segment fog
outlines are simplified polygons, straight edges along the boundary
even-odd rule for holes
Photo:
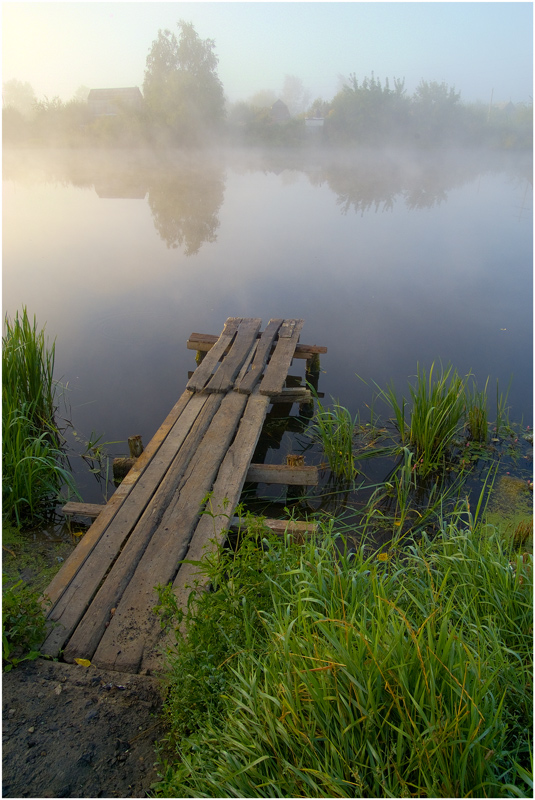
[[[382,79],[403,78],[411,94],[422,78],[456,87],[465,102],[529,102],[532,95],[532,4],[528,2],[478,3],[203,3],[29,3],[8,2],[2,4],[2,81],[17,80],[31,84],[38,99],[57,97],[67,102],[81,85],[89,88],[142,86],[146,57],[159,29],[175,30],[179,18],[192,23],[201,38],[214,40],[222,86],[229,101],[245,100],[263,89],[280,96],[287,74],[299,77],[312,102],[317,96],[329,101],[340,88],[340,79],[354,72],[359,79],[372,73]]]
[[[3,4],[3,311],[11,317],[25,305],[56,343],[56,377],[64,385],[68,414],[80,442],[94,431],[106,442],[122,442],[139,432],[147,443],[182,391],[195,360],[184,344],[193,331],[218,334],[228,316],[305,319],[302,341],[329,347],[322,361],[321,390],[356,413],[369,405],[371,384],[404,386],[419,364],[450,363],[460,372],[507,387],[514,418],[532,424],[532,7],[528,3],[108,4]],[[85,501],[101,500],[89,477],[78,476]]]

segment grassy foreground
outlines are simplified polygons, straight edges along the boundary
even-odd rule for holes
[[[343,554],[328,532],[301,547],[252,532],[246,535],[237,554],[230,551],[206,561],[206,572],[216,591],[201,595],[184,620],[188,634],[187,643],[179,637],[176,652],[170,659],[170,680],[167,710],[172,732],[162,745],[162,780],[154,790],[161,797],[449,797],[531,796],[532,666],[532,557],[516,552],[492,526],[473,525],[469,516],[467,525],[454,518],[432,541],[425,537],[394,557]],[[172,615],[172,604],[163,601],[162,609]]]

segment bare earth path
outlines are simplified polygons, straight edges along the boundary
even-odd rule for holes
[[[112,797],[145,797],[157,778],[154,744],[164,734],[164,724],[160,715],[162,700],[160,687],[155,678],[102,671],[96,668],[37,659],[2,675],[3,727],[2,745],[3,753],[3,797],[11,798],[72,797],[85,798]]]

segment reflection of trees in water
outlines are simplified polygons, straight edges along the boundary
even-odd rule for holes
[[[197,254],[203,243],[216,241],[216,232],[219,226],[218,212],[223,201],[225,184],[223,169],[211,165],[207,167],[190,167],[177,169],[169,174],[152,175],[150,179],[148,200],[156,230],[168,248],[183,247],[186,256]]]
[[[329,186],[343,215],[352,210],[359,214],[392,210],[396,201],[410,210],[429,209],[446,201],[449,192],[483,175],[504,172],[521,187],[526,196],[518,198],[524,209],[529,209],[532,183],[532,153],[501,153],[486,151],[405,151],[361,149],[350,152],[283,148],[269,151],[228,151],[211,157],[207,150],[200,159],[185,151],[36,151],[3,149],[3,177],[30,185],[43,182],[94,189],[102,197],[142,198],[148,190],[148,200],[156,231],[169,248],[183,247],[186,255],[197,254],[204,242],[214,242],[220,222],[218,216],[224,197],[226,168],[230,166],[235,173],[278,174],[284,184],[293,181],[302,173],[314,187]]]
[[[304,172],[313,186],[327,185],[334,194],[343,214],[352,210],[356,213],[392,211],[396,201],[403,203],[410,210],[429,209],[447,201],[449,193],[482,175],[505,171],[510,174],[531,172],[531,154],[502,154],[488,151],[438,150],[423,151],[368,149],[350,151],[317,151],[313,153],[280,151],[248,163],[248,171],[263,171],[280,175],[286,170]]]
[[[342,213],[347,214],[350,209],[362,215],[370,210],[379,211],[391,211],[396,200],[402,201],[408,209],[412,210],[432,208],[446,201],[450,191],[473,179],[482,170],[478,167],[453,163],[447,168],[424,159],[414,163],[408,160],[368,159],[326,167],[323,178],[337,197],[337,202],[342,208]]]

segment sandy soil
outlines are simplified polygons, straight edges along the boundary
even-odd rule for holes
[[[164,723],[159,715],[162,703],[161,689],[155,678],[129,675],[40,659],[21,665],[3,676],[2,696],[3,704],[3,798],[89,797],[145,797],[158,779],[154,744],[164,733]]]

